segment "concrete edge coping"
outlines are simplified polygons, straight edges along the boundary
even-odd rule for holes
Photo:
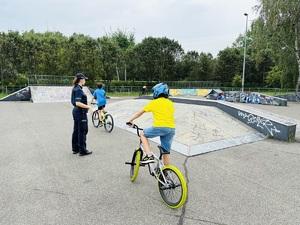
[[[250,106],[245,105],[245,106],[235,104],[235,103],[223,101],[213,100],[206,99],[188,98],[180,97],[180,99],[187,100],[187,101],[192,100],[199,101],[197,102],[212,103],[209,105],[214,105],[215,107],[220,108],[218,105],[220,104],[223,105],[229,106],[236,109],[249,112],[262,117],[270,119],[278,123],[280,123],[287,126],[293,126],[297,125],[296,121],[294,119],[286,117],[272,113],[265,112],[262,110],[254,108]],[[179,100],[179,97],[171,97],[174,99],[178,98]],[[287,107],[285,106],[275,106],[278,107]],[[275,107],[272,105],[270,105],[270,107]]]

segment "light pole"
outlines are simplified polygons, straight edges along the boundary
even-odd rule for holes
[[[244,54],[243,67],[242,82],[242,92],[244,92],[244,86],[245,74],[245,70],[246,54],[246,44],[247,34],[248,18],[248,14],[246,13],[244,13],[244,16],[246,16],[246,28],[244,38]]]

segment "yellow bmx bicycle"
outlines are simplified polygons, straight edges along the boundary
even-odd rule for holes
[[[159,157],[153,153],[154,159],[154,163],[142,164],[140,162],[144,154],[146,154],[143,148],[141,140],[140,141],[139,148],[134,151],[131,162],[124,162],[130,165],[130,179],[132,182],[136,180],[139,170],[140,166],[144,167],[148,164],[149,173],[157,179],[158,189],[160,195],[164,203],[169,207],[174,209],[181,207],[185,203],[187,196],[187,187],[185,179],[180,170],[173,166],[172,165],[166,166],[163,164],[162,155],[162,147],[158,146],[160,153]],[[134,124],[127,122],[126,124],[137,130],[137,135],[140,136],[139,132],[143,129]]]

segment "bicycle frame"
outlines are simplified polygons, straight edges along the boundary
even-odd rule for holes
[[[161,172],[164,166],[165,166],[162,160],[162,153],[160,153],[160,157],[159,157],[152,152],[152,153],[154,157],[155,162],[146,164],[141,164],[141,166],[149,165],[148,166],[149,174],[155,177],[161,184],[166,185],[166,182],[163,182],[160,178],[159,180],[158,176]],[[146,153],[142,147],[142,143],[140,143],[140,149],[142,149],[144,156]],[[166,181],[166,177],[165,176],[162,172],[163,180]],[[161,147],[159,146],[157,146],[160,150],[161,152]],[[156,166],[152,165],[155,164],[156,164]]]
[[[158,147],[160,151],[160,156],[158,157],[153,151],[152,153],[154,157],[155,161],[156,162],[150,163],[144,164],[140,164],[140,166],[143,166],[148,165],[149,174],[155,177],[158,181],[159,182],[165,186],[166,184],[167,186],[166,179],[166,178],[163,172],[162,174],[163,180],[162,182],[161,179],[158,178],[158,176],[162,170],[165,165],[164,164],[162,158],[163,154],[162,152],[162,148],[159,144],[157,147]],[[140,139],[140,143],[139,148],[142,152],[143,157],[146,153],[143,147],[143,145],[141,139]],[[143,130],[136,125],[135,124],[133,128],[136,128],[137,132],[137,134],[140,138],[140,136],[139,130]],[[156,166],[152,165],[153,164],[154,164],[156,163]]]

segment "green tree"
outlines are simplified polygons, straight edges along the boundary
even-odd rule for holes
[[[279,69],[279,67],[278,66],[274,66],[271,71],[270,71],[267,73],[266,82],[267,83],[269,87],[280,88],[278,87],[282,88],[283,86],[283,71]]]
[[[241,87],[242,85],[242,76],[240,75],[235,75],[233,78],[232,82],[232,86],[235,87]]]
[[[213,74],[214,66],[213,58],[212,54],[208,53],[204,53],[202,52],[199,57],[200,61],[200,69],[199,73],[198,80],[203,81],[208,81],[212,79],[213,78]]]
[[[247,46],[246,50],[245,73],[245,86],[264,86],[265,76],[266,78],[266,70],[267,72],[270,68],[271,64],[270,66],[268,59],[270,59],[267,54],[263,54],[263,52],[256,53],[256,43],[253,37],[253,33],[252,30],[248,30],[246,37],[246,46]],[[245,38],[243,35],[239,35],[235,41],[232,45],[232,47],[238,50],[241,58],[245,57],[244,56],[244,50]],[[244,65],[242,64],[239,66],[241,67]],[[242,72],[239,74],[242,75]]]
[[[220,80],[223,84],[227,85],[230,84],[236,74],[241,74],[242,72],[242,57],[238,49],[234,48],[229,48],[229,47],[219,52],[216,62],[215,70],[214,72],[216,76],[215,79]]]
[[[169,39],[165,37],[161,38],[157,38],[157,40],[159,47],[158,51],[159,57],[159,63],[158,61],[159,69],[159,75],[158,79],[159,81],[163,81],[175,79],[175,65],[177,61],[181,60],[184,53],[184,52],[181,46],[177,41]]]
[[[105,36],[103,37],[98,39],[99,46],[100,50],[100,56],[104,74],[103,75],[102,77],[110,83],[115,77],[116,75],[116,69],[117,59],[119,56],[120,49],[116,41]]]
[[[282,70],[285,81],[292,80],[296,87],[296,92],[298,92],[300,81],[300,0],[258,0],[259,3],[256,9],[259,14],[256,27],[257,31],[257,41],[265,48],[270,49],[274,62],[278,65],[280,70]],[[295,73],[295,67],[291,64],[297,65],[297,73]]]
[[[43,48],[41,55],[42,61],[40,66],[39,67],[39,74],[60,75],[66,74],[65,71],[64,62],[65,54],[64,54],[67,42],[68,39],[58,32],[45,32],[42,36],[42,50]]]
[[[123,75],[125,82],[127,79],[127,66],[128,62],[130,59],[128,56],[130,50],[135,44],[135,40],[134,33],[132,32],[128,32],[124,30],[117,29],[117,31],[110,32],[107,36],[112,39],[116,42],[120,49],[118,56],[116,59],[116,72],[118,80],[120,80],[120,76],[123,74],[120,72],[124,70]]]
[[[150,37],[143,39],[141,43],[137,44],[136,48],[137,56],[138,54],[138,59],[142,68],[142,74],[140,75],[141,79],[147,81],[147,82],[152,81],[155,79],[158,80],[159,76],[159,72],[158,68],[160,67],[159,63],[160,55],[160,43],[158,39],[153,37]]]
[[[134,82],[136,80],[147,80],[143,74],[145,74],[145,68],[143,65],[142,61],[140,61],[139,54],[139,48],[138,46],[134,46],[130,48],[129,48],[126,53],[127,60],[127,64],[128,78]]]
[[[18,32],[9,31],[8,34],[7,34],[3,32],[0,33],[0,64],[1,84],[3,89],[3,86],[12,83],[16,78],[17,70],[19,66],[20,62],[19,57],[18,47],[20,40],[20,36]]]
[[[200,71],[200,57],[198,52],[194,51],[188,51],[183,57],[181,61],[181,68],[180,68],[182,75],[179,75],[179,77],[184,79],[187,80],[193,81],[194,80],[198,80],[199,75]]]
[[[22,65],[22,71],[17,71],[26,74],[40,74],[40,66],[42,63],[43,41],[42,34],[40,33],[35,33],[34,30],[31,30],[27,32],[27,31],[22,34],[22,39],[20,47],[20,55],[22,62],[21,67]]]

